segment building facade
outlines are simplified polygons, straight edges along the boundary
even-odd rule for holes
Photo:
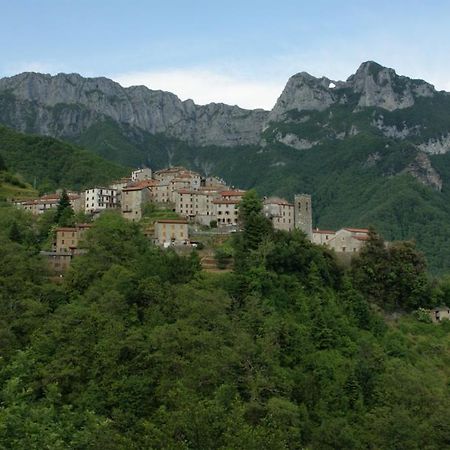
[[[165,220],[158,220],[155,224],[155,241],[158,245],[162,245],[166,246],[171,245],[186,245],[189,243],[188,224],[187,220],[175,219],[167,219]]]
[[[117,190],[115,189],[98,187],[100,188],[96,188],[85,190],[85,213],[94,213],[99,212],[104,210],[118,207]]]

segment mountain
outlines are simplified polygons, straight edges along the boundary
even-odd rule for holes
[[[1,121],[17,127],[22,131],[50,135],[58,137],[70,137],[77,136],[94,124],[108,118],[120,124],[132,126],[152,134],[165,133],[169,136],[176,137],[193,144],[239,145],[257,142],[260,128],[267,117],[267,112],[260,110],[252,111],[222,104],[196,105],[192,100],[182,101],[172,93],[151,90],[143,86],[124,88],[117,83],[106,78],[84,78],[77,74],[60,74],[53,76],[34,73],[23,73],[13,77],[0,79],[1,104]]]
[[[23,134],[0,125],[0,157],[5,163],[10,172],[19,173],[27,182],[32,183],[42,192],[54,190],[61,187],[76,189],[81,189],[96,184],[103,184],[128,173],[126,168],[105,160],[91,152],[54,138]],[[10,175],[5,181],[24,189],[28,187],[19,181],[11,182],[16,179]],[[17,193],[11,196],[18,197]]]
[[[310,192],[313,196],[315,225],[320,227],[363,226],[373,224],[389,239],[416,239],[419,247],[425,251],[435,272],[445,272],[450,266],[450,191],[450,94],[437,90],[429,83],[399,75],[392,69],[368,60],[345,81],[314,77],[302,71],[290,78],[272,110],[247,110],[222,104],[196,105],[191,101],[181,101],[174,94],[137,87],[124,88],[107,78],[84,78],[75,74],[46,75],[27,73],[0,80],[0,122],[21,131],[58,137],[90,150],[107,159],[129,166],[146,164],[155,168],[182,164],[207,174],[218,174],[231,184],[245,188],[256,188],[262,195],[271,194],[292,197],[295,192]]]

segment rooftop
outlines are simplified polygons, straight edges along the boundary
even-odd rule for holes
[[[188,221],[184,219],[159,219],[161,220],[157,220],[156,223],[173,224],[188,224]]]

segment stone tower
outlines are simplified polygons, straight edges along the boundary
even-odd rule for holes
[[[294,198],[294,222],[295,228],[302,230],[308,237],[312,242],[312,209],[311,196],[307,194],[297,194]]]

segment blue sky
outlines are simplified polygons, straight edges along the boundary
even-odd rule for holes
[[[373,60],[395,69],[398,73],[427,80],[440,89],[450,90],[450,1],[363,1],[349,0],[345,2],[320,0],[308,1],[224,0],[220,1],[84,0],[0,0],[1,12],[0,40],[0,76],[6,76],[29,70],[50,73],[77,72],[85,76],[107,76],[125,85],[144,84],[151,88],[172,91],[182,99],[191,98],[201,104],[212,101],[236,104],[245,107],[271,107],[290,76],[300,71],[306,71],[317,76],[325,75],[333,79],[344,79],[354,72],[362,61]]]

